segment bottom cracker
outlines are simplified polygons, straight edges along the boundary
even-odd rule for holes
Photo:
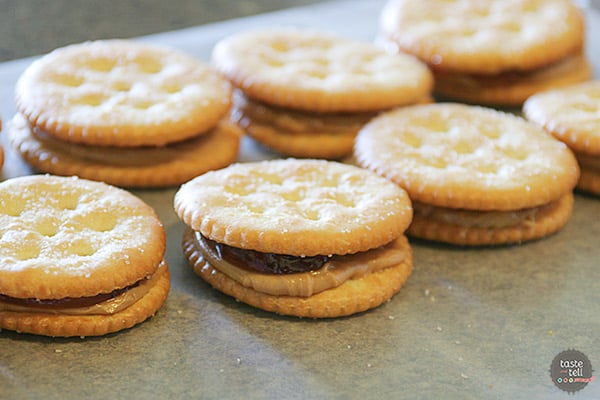
[[[126,148],[89,146],[63,142],[36,133],[27,123],[21,115],[17,113],[11,122],[8,133],[12,145],[27,163],[38,171],[65,176],[75,175],[92,180],[101,181],[117,186],[145,188],[172,186],[181,184],[207,171],[224,167],[235,161],[238,155],[241,132],[234,124],[223,122],[211,131],[197,137],[163,147]],[[107,161],[101,159],[100,153],[106,156]]]
[[[412,272],[412,251],[408,252],[407,258],[400,264],[355,280],[350,280],[335,288],[327,290],[306,298],[290,296],[275,296],[261,293],[241,285],[216,269],[205,260],[200,251],[196,246],[192,231],[187,228],[183,238],[182,246],[185,254],[195,273],[216,289],[244,303],[263,310],[289,316],[317,318],[330,318],[346,316],[368,310],[376,307],[388,300],[400,290]],[[405,245],[410,246],[407,239]]]
[[[144,297],[123,311],[110,315],[64,315],[44,313],[29,313],[6,311],[0,311],[0,328],[25,333],[56,337],[72,337],[99,336],[123,330],[142,322],[154,315],[161,307],[166,299],[170,288],[170,273],[167,264],[165,260],[156,273],[160,275],[157,282]]]
[[[568,193],[558,200],[557,206],[548,208],[538,214],[535,222],[524,222],[518,225],[493,229],[484,227],[466,227],[429,219],[415,213],[413,220],[407,231],[408,235],[413,237],[457,245],[472,246],[497,245],[517,243],[538,239],[554,233],[563,227],[568,221],[572,213],[574,198],[572,193]]]

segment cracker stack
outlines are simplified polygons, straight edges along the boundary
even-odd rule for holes
[[[420,238],[460,245],[493,245],[522,242],[543,237],[557,231],[567,223],[573,208],[573,189],[579,177],[579,169],[574,155],[563,143],[553,138],[538,126],[517,116],[482,107],[451,103],[437,103],[403,108],[380,115],[365,126],[357,136],[354,156],[359,164],[388,178],[406,190],[413,201],[414,218],[407,234]]]
[[[388,54],[369,43],[347,39],[312,30],[287,28],[274,28],[239,33],[221,40],[213,49],[212,64],[239,89],[234,96],[233,120],[254,139],[278,153],[286,156],[338,159],[351,153],[354,138],[359,129],[378,112],[394,107],[428,101],[432,85],[432,76],[424,64],[410,56]]]
[[[153,209],[131,193],[104,183],[70,177],[38,175],[10,179],[0,183],[0,298],[0,329],[50,336],[97,336],[129,328],[149,318],[159,310],[167,297],[170,287],[168,266],[164,258],[166,241],[164,228]]]
[[[584,54],[584,17],[571,0],[460,0],[456,1],[434,0],[390,0],[382,11],[380,22],[382,43],[392,54],[399,51],[415,55],[430,67],[435,77],[435,94],[442,98],[477,104],[510,107],[520,107],[525,99],[538,91],[580,82],[590,79],[593,71]]]
[[[18,113],[13,119],[9,133],[12,144],[27,162],[37,170],[59,175],[75,175],[127,187],[154,187],[178,185],[201,173],[228,165],[237,158],[240,136],[239,129],[223,119],[229,109],[231,101],[231,85],[202,62],[174,50],[123,40],[107,40],[77,44],[57,49],[31,64],[18,80],[15,93]]]
[[[301,317],[326,318],[353,314],[379,306],[400,290],[412,271],[412,251],[404,232],[412,217],[412,207],[406,192],[387,180],[361,168],[331,161],[286,159],[237,164],[202,175],[183,185],[175,195],[174,208],[187,227],[183,242],[184,251],[195,272],[215,288],[245,303],[270,312]]]
[[[600,81],[592,81],[584,83],[539,93],[533,96],[526,101],[523,108],[524,115],[530,120],[540,125],[558,139],[564,142],[573,150],[581,168],[581,176],[576,188],[600,196]]]

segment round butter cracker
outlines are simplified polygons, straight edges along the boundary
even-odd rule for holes
[[[0,294],[18,298],[61,299],[67,297],[83,297],[106,293],[131,285],[143,278],[153,274],[163,257],[165,249],[165,234],[163,226],[152,208],[130,193],[107,184],[71,177],[59,177],[47,175],[34,175],[10,179],[0,183]]]
[[[389,0],[381,11],[380,24],[383,35],[396,43],[401,50],[418,57],[434,69],[491,75],[510,70],[520,71],[536,69],[553,63],[565,57],[579,52],[583,47],[585,27],[583,15],[571,0],[459,0],[455,1],[437,0],[414,1],[410,0]]]
[[[209,130],[227,113],[230,105],[231,85],[204,63],[178,51],[134,41],[113,39],[87,42],[59,48],[33,62],[23,73],[16,84],[15,93],[17,109],[33,125],[65,141],[106,146],[136,146],[151,145],[158,146],[192,137]]]
[[[370,43],[340,37],[309,29],[283,28],[273,28],[242,32],[226,37],[215,45],[212,55],[212,64],[249,97],[277,106],[317,112],[379,110],[401,105],[416,103],[430,93],[433,81],[431,74],[423,63],[408,55],[391,55]]]
[[[429,105],[409,106],[381,114],[365,126],[358,135],[355,145],[354,155],[359,165],[375,171],[398,184],[408,192],[412,200],[441,207],[462,208],[473,210],[511,210],[534,207],[556,200],[573,189],[579,176],[579,169],[573,153],[562,143],[534,124],[516,116],[486,108],[454,103],[438,103]]]
[[[558,139],[567,144],[575,153],[581,168],[581,176],[577,188],[600,196],[600,80],[588,82],[542,92],[536,94],[527,99],[523,106],[523,113],[528,119],[541,126]]]
[[[287,159],[234,164],[226,168],[204,174],[183,185],[175,195],[174,207],[181,220],[188,226],[208,238],[237,248],[299,256],[350,254],[378,247],[391,241],[404,232],[412,219],[412,206],[405,191],[389,181],[361,168],[331,161]]]
[[[168,264],[163,260],[166,244],[164,228],[153,209],[133,194],[107,184],[73,177],[61,177],[49,175],[34,175],[10,179],[0,183],[0,328],[49,336],[96,336],[128,328],[147,319],[156,313],[166,299],[170,286]]]

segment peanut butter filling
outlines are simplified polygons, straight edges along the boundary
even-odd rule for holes
[[[146,166],[165,163],[175,160],[181,157],[181,152],[190,146],[201,140],[206,139],[203,135],[181,142],[174,143],[161,147],[146,146],[140,147],[125,147],[103,146],[86,145],[66,142],[55,138],[38,128],[32,127],[31,134],[41,143],[44,148],[49,149],[52,153],[65,155],[74,159],[115,166],[130,167]],[[204,135],[209,135],[212,133],[209,132]]]
[[[195,232],[196,245],[205,259],[210,265],[237,282],[241,285],[269,295],[307,297],[326,290],[334,288],[351,279],[358,279],[368,274],[403,263],[407,256],[407,248],[403,240],[397,239],[386,245],[366,252],[340,256],[334,254],[318,269],[297,273],[278,274],[258,272],[247,267],[230,262],[231,258],[217,252],[200,233]]]
[[[481,75],[471,74],[449,71],[434,70],[434,75],[437,80],[443,80],[446,82],[455,82],[456,86],[466,87],[474,89],[482,87],[500,87],[522,83],[531,84],[537,82],[545,82],[549,80],[562,78],[566,76],[576,75],[576,76],[589,74],[590,69],[589,65],[583,53],[580,53],[567,57],[557,62],[541,68],[529,71],[518,71],[514,70],[508,71],[495,75]]]
[[[116,290],[110,293],[95,296],[79,298],[71,298],[44,300],[45,299],[21,299],[0,295],[0,312],[6,312],[37,313],[61,315],[110,315],[121,311],[129,307],[146,295],[159,279],[159,273],[154,273],[151,277],[145,278],[128,287]],[[164,262],[159,265],[159,269],[165,266]]]
[[[447,224],[464,227],[497,229],[518,226],[522,224],[530,224],[534,223],[538,215],[560,205],[560,200],[537,207],[529,208],[511,211],[483,211],[445,208],[416,202],[413,202],[413,206],[415,217],[425,218]]]
[[[255,101],[248,98],[237,90],[234,96],[234,106],[231,118],[244,128],[252,124],[267,126],[288,134],[316,134],[321,133],[347,135],[355,135],[376,113],[372,112],[356,113],[311,113],[271,106],[265,103]]]

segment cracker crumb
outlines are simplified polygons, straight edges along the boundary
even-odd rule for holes
[[[389,316],[388,317],[389,320],[394,320],[395,318],[396,317],[391,315]]]
[[[444,330],[443,329],[441,326],[437,326],[436,329],[436,331],[440,332]]]
[[[468,376],[466,374],[462,373],[461,372],[461,377],[464,379],[468,379]]]

